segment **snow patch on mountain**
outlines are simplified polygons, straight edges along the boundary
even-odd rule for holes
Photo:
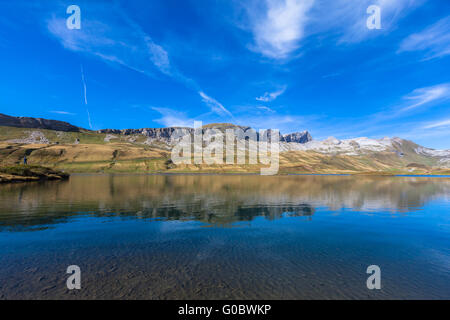
[[[419,146],[421,147],[416,148],[415,151],[416,153],[421,154],[427,156],[438,157],[442,157],[447,158],[445,157],[450,157],[450,150],[436,150],[423,147]]]
[[[362,153],[371,151],[372,152],[386,151],[393,148],[393,139],[389,138],[385,138],[377,140],[364,137],[351,139],[340,140],[334,137],[330,137],[323,141],[313,140],[303,144],[293,143],[282,143],[281,150],[284,151],[306,151],[311,150],[326,154],[358,155]]]

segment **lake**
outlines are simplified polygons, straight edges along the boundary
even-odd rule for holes
[[[298,175],[266,177],[253,175],[74,175],[67,181],[1,185],[0,190],[0,299],[338,299],[450,299],[450,177],[308,176]],[[67,290],[67,268],[72,264],[81,268],[81,290]],[[381,289],[369,290],[366,285],[369,265],[378,265],[381,271]]]

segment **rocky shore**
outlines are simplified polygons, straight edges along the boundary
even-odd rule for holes
[[[0,166],[0,183],[28,182],[34,181],[51,180],[65,180],[69,178],[69,174],[60,171],[56,171],[49,168],[39,166],[18,165],[14,166]]]

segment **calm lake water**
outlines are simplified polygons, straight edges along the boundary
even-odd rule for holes
[[[128,175],[74,175],[69,181],[6,185],[0,186],[0,298],[63,299],[119,299],[407,299],[450,299],[450,178],[413,177],[291,176],[267,177],[258,176]],[[66,287],[68,265],[77,265],[81,268],[82,290],[69,291]],[[381,269],[381,290],[367,290],[368,265],[378,265]]]

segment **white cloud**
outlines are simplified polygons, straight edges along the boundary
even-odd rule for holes
[[[207,95],[204,92],[200,91],[199,94],[202,98],[203,102],[209,106],[213,112],[218,114],[220,115],[224,115],[228,116],[233,117],[233,116],[221,103]]]
[[[265,92],[263,96],[259,97],[256,98],[257,101],[269,102],[274,100],[285,92],[286,88],[287,87],[284,87],[281,89],[271,93],[269,92]]]
[[[255,108],[266,111],[267,112],[274,113],[275,111],[270,108],[266,106],[258,106]]]
[[[256,14],[248,13],[251,17],[250,22],[254,40],[253,50],[258,52],[267,57],[275,59],[284,59],[288,57],[290,53],[298,49],[300,41],[304,35],[304,27],[307,20],[306,14],[313,4],[315,0],[265,0],[265,10]],[[259,7],[262,4],[258,2]],[[249,8],[250,11],[255,8]]]
[[[278,60],[288,59],[292,57],[301,46],[301,42],[311,35],[336,37],[338,43],[355,43],[384,34],[396,28],[399,20],[428,0],[297,0],[252,0],[239,5],[244,6],[248,21],[241,22],[241,15],[236,25],[252,32],[253,42],[250,49],[259,53],[266,57]],[[378,5],[381,10],[381,30],[368,30],[366,23],[369,16],[366,9],[371,5]]]
[[[154,120],[158,123],[166,127],[193,127],[194,121],[193,119],[189,119],[186,115],[185,113],[181,112],[171,109],[167,108],[151,107],[152,110],[156,111],[162,115],[162,117],[158,119]]]
[[[450,119],[446,119],[448,120],[433,122],[435,123],[431,123],[423,127],[425,129],[431,129],[435,128],[442,127],[450,126]]]
[[[425,54],[425,59],[439,58],[450,54],[450,16],[440,20],[419,33],[412,34],[402,41],[398,53],[409,51],[423,51]]]
[[[414,102],[411,104],[409,104],[401,109],[401,111],[408,111],[419,107],[429,103],[434,102],[446,100],[450,98],[450,83],[446,83],[433,86],[416,89],[406,96],[405,95],[404,99]]]

